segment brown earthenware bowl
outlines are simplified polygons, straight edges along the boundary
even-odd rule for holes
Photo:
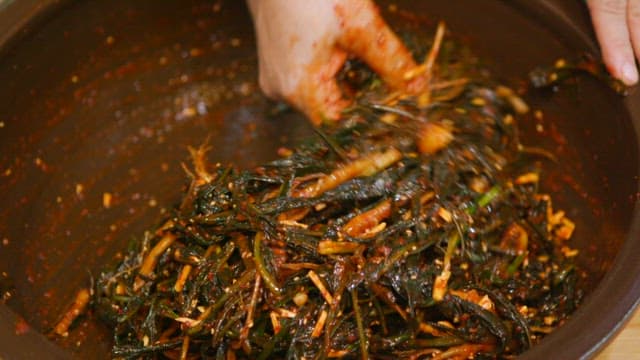
[[[188,159],[186,147],[209,141],[213,146],[210,161],[235,162],[247,167],[274,157],[276,147],[309,133],[310,128],[301,116],[287,111],[276,119],[268,113],[275,107],[258,94],[252,24],[242,1],[171,0],[106,1],[0,0],[0,293],[0,358],[109,358],[109,333],[96,320],[86,319],[66,338],[54,343],[44,337],[80,287],[84,286],[134,236],[153,226],[178,199],[186,179],[179,164]],[[624,99],[590,77],[582,77],[554,91],[531,91],[526,97],[532,107],[544,113],[543,120],[527,117],[523,122],[527,142],[546,147],[561,159],[546,185],[578,226],[572,245],[580,250],[580,262],[589,269],[592,286],[583,304],[570,321],[521,357],[530,359],[551,358],[564,359],[587,358],[596,353],[624,323],[640,298],[640,215],[637,208],[638,174],[638,129],[640,125],[640,97],[636,92]],[[453,34],[474,49],[499,79],[517,88],[523,86],[528,71],[540,64],[551,64],[557,58],[597,51],[582,2],[457,0],[445,2],[396,1],[398,11],[389,12],[386,4],[381,4],[389,21],[426,33],[431,28],[405,24],[432,24],[443,18]],[[111,202],[103,200],[110,193]]]

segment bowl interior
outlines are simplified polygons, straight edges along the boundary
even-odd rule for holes
[[[154,1],[99,0],[88,2],[62,2],[39,21],[28,25],[28,34],[0,45],[0,197],[4,205],[0,210],[0,291],[10,293],[2,310],[20,316],[37,332],[47,333],[80,287],[89,285],[90,274],[97,274],[132,237],[140,236],[176,203],[187,180],[180,163],[189,162],[187,148],[207,142],[213,146],[208,158],[215,162],[235,162],[246,168],[275,157],[276,149],[310,133],[310,128],[300,115],[286,111],[262,97],[256,83],[256,59],[251,22],[243,2],[194,0],[180,1]],[[561,160],[549,166],[544,185],[578,226],[571,246],[581,249],[580,260],[589,269],[592,286],[617,282],[610,270],[622,266],[628,283],[640,272],[617,257],[622,249],[640,252],[631,234],[637,186],[638,163],[636,131],[638,96],[623,100],[599,82],[584,76],[556,91],[532,91],[525,96],[532,108],[543,112],[541,120],[529,115],[522,120],[526,143],[547,148]],[[439,2],[397,1],[398,11],[391,12],[383,3],[384,15],[403,31],[429,32],[437,20],[444,19],[452,33],[482,58],[497,77],[515,88],[525,87],[527,72],[536,66],[594,49],[589,33],[583,31],[586,15],[579,7],[570,22],[549,8],[540,15],[526,2],[479,2],[467,0],[461,6]],[[94,321],[87,321],[60,344],[78,357],[109,353],[109,333]],[[627,300],[596,336],[608,335],[640,295],[634,287],[626,287]],[[571,321],[587,323],[598,320],[583,310]],[[597,343],[575,345],[575,355],[589,352]]]

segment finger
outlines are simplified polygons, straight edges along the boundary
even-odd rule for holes
[[[324,56],[319,56],[313,63],[309,65],[305,73],[305,77],[301,79],[298,87],[294,93],[287,100],[303,111],[315,125],[320,125],[322,122],[338,120],[343,109],[349,105],[349,101],[343,98],[340,88],[335,78],[337,73],[342,67],[348,55],[343,51],[336,49]]]
[[[317,1],[265,0],[249,0],[248,4],[250,8],[255,27],[259,60],[259,77],[260,85],[267,96],[275,98],[287,98],[294,93],[302,78],[306,76],[306,67],[317,59],[328,59],[337,37],[338,23],[334,13],[332,3],[328,0]]]
[[[628,16],[627,14],[628,28],[636,59],[640,62],[640,1],[632,1],[634,0],[628,2]]]
[[[601,47],[604,61],[613,76],[620,79],[627,85],[634,85],[638,80],[638,75],[628,26],[627,17],[628,5],[627,0],[589,0],[588,3],[597,37]],[[637,2],[637,0],[632,0],[631,2]]]
[[[338,42],[339,46],[363,60],[392,87],[397,89],[414,90],[419,89],[410,89],[412,83],[404,79],[404,74],[410,69],[414,68],[416,64],[411,54],[380,16],[378,8],[369,0],[344,0],[337,2],[335,9],[338,16],[341,20],[342,32]]]

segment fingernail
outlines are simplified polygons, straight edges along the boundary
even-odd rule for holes
[[[638,72],[636,67],[635,64],[629,63],[628,62],[624,64],[623,65],[621,69],[622,78],[623,82],[627,85],[634,85],[638,80]]]

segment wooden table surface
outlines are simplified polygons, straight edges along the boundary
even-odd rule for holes
[[[640,311],[636,310],[635,314],[625,327],[607,347],[596,358],[596,360],[640,360]]]

